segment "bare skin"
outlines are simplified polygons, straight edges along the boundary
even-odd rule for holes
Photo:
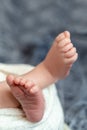
[[[16,108],[20,106],[19,102],[16,100],[12,93],[10,88],[6,82],[7,81],[2,81],[4,82],[0,82],[0,108],[12,108],[10,107],[15,108]]]
[[[11,89],[11,91],[16,99],[19,101],[25,113],[28,120],[34,122],[40,121],[42,119],[44,112],[45,106],[44,97],[43,99],[42,89],[55,82],[60,79],[62,79],[66,77],[69,73],[72,65],[77,59],[78,55],[76,52],[76,49],[71,42],[70,37],[70,33],[66,31],[57,36],[53,43],[53,44],[46,57],[40,64],[35,67],[32,71],[20,76],[8,75],[6,80]]]

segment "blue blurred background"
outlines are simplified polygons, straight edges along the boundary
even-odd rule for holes
[[[47,53],[52,43],[54,38],[61,32],[67,30],[71,31],[71,36],[73,44],[76,46],[79,54],[79,58],[72,68],[71,72],[69,77],[62,81],[57,82],[56,84],[61,102],[64,109],[65,117],[65,122],[67,122],[72,129],[73,130],[87,130],[87,79],[87,44],[87,0],[71,0],[73,1],[67,0],[68,1],[62,0],[9,0],[0,0],[0,62],[5,63],[25,63],[27,64],[36,65],[42,61]]]

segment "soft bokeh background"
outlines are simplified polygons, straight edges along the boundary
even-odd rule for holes
[[[54,38],[61,32],[65,30],[69,30],[71,32],[72,40],[72,41],[77,48],[79,54],[79,58],[78,60],[74,65],[72,69],[69,77],[62,81],[56,83],[58,91],[59,96],[63,107],[64,108],[65,118],[65,122],[67,122],[72,129],[73,130],[86,130],[87,128],[87,73],[87,20],[87,0],[71,0],[73,1],[67,0],[68,1],[62,0],[0,0],[0,62],[5,63],[25,63],[33,65],[36,65],[41,62],[44,58],[50,47],[52,43]]]

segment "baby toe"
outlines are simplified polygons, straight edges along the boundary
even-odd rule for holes
[[[68,44],[62,48],[62,52],[65,53],[71,49],[73,48],[73,44],[71,43]]]
[[[57,36],[55,40],[57,41],[55,42],[58,42],[64,39],[65,37],[64,31],[63,33],[61,33]]]
[[[70,58],[65,58],[64,60],[65,64],[70,65],[71,65],[76,61],[78,57],[78,53],[77,53]]]
[[[68,31],[64,31],[65,37],[70,38],[70,32]]]
[[[34,84],[34,82],[32,81],[28,81],[30,80],[26,81],[25,86],[25,88],[31,89],[31,88]]]
[[[62,40],[57,44],[60,49],[61,47],[61,49],[68,44],[72,42],[71,41],[69,38],[66,38]]]
[[[65,57],[68,58],[69,58],[75,55],[76,53],[76,48],[74,46],[72,49],[65,53]]]
[[[22,78],[20,76],[16,76],[18,77],[15,77],[14,82],[16,85],[19,85]]]
[[[20,81],[20,85],[23,86],[25,85],[26,81],[26,79],[22,78]]]
[[[31,94],[32,93],[37,93],[39,91],[39,87],[36,85],[34,86],[30,89]]]
[[[8,75],[6,78],[7,83],[11,86],[11,85],[15,84],[13,83],[14,81],[14,75]]]

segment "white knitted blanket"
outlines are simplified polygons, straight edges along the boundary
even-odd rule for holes
[[[63,129],[64,124],[64,120],[62,108],[60,104],[60,101],[59,101],[55,87],[55,85],[53,85],[49,86],[50,87],[44,89],[43,92],[46,104],[46,107],[45,112],[43,118],[40,122],[36,123],[32,123],[27,120],[25,116],[25,115],[22,110],[14,108],[10,108],[0,109],[0,130],[63,130],[64,128]],[[18,65],[14,65],[0,64],[0,81],[2,81],[6,78],[6,74],[5,76],[4,71],[9,72],[20,74],[22,74],[32,69],[33,67],[29,65],[24,65],[22,64]]]

